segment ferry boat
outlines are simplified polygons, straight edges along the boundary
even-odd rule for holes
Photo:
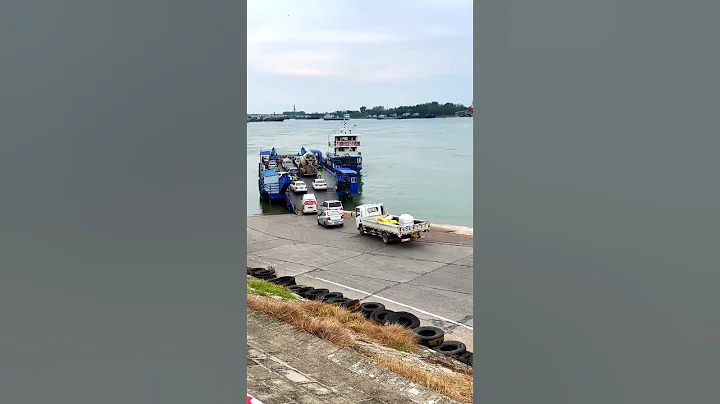
[[[326,162],[334,165],[340,168],[346,168],[360,173],[362,169],[362,154],[360,150],[361,141],[360,140],[361,134],[355,129],[355,125],[350,126],[345,119],[341,128],[333,131],[328,137],[328,152],[326,156]]]
[[[288,206],[289,210],[294,208],[287,194],[288,187],[292,181],[291,176],[285,174],[283,168],[278,168],[278,164],[280,159],[274,147],[270,150],[264,150],[260,152],[260,160],[258,166],[258,187],[261,198],[267,199],[271,203],[274,201],[280,201]]]

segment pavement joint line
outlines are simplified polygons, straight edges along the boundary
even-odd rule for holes
[[[351,290],[380,299],[387,301],[393,304],[399,305],[410,309],[433,317],[468,329],[473,330],[473,327],[458,322],[435,314],[427,311],[389,299],[364,291],[341,284],[321,278],[315,277],[308,275],[304,275],[327,283],[328,283]]]
[[[321,278],[309,275],[308,274],[322,269],[317,268],[294,276],[305,276],[342,287],[362,294],[366,297],[360,300],[364,300],[373,297],[387,301],[391,303],[405,307],[410,309],[436,318],[467,329],[473,330],[473,327],[461,323],[426,311],[418,308],[375,295],[375,294],[354,288],[338,283]],[[273,264],[258,258],[257,261],[265,263],[272,266]],[[290,269],[289,267],[285,267],[285,269]],[[405,283],[397,283],[401,285]]]

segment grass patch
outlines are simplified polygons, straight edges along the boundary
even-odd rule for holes
[[[296,295],[283,286],[277,285],[263,280],[247,278],[248,294],[254,294],[262,296],[277,296],[285,299],[292,300],[296,300]]]
[[[443,374],[431,372],[417,367],[412,364],[397,358],[388,356],[373,355],[374,360],[381,366],[420,385],[439,392],[448,397],[462,403],[473,403],[473,379],[472,375],[462,374]]]

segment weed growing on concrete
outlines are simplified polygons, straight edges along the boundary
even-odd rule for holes
[[[283,300],[269,299],[256,296],[248,295],[247,300],[248,308],[269,315],[294,326],[320,338],[324,339],[340,347],[349,347],[354,343],[354,339],[349,331],[337,322],[332,320],[313,316],[302,309],[301,302],[295,302],[291,303]]]
[[[412,364],[397,358],[389,356],[373,355],[375,361],[381,366],[420,385],[439,392],[446,396],[455,400],[461,403],[473,403],[473,379],[472,375],[462,374],[457,373],[453,374],[441,374],[422,369]]]
[[[296,300],[296,295],[291,292],[285,287],[268,282],[264,280],[248,278],[247,283],[248,294],[254,294],[262,296],[277,296],[285,299],[292,300]]]

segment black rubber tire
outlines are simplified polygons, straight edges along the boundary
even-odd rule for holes
[[[391,314],[395,312],[394,311],[385,309],[381,309],[379,310],[375,310],[370,313],[370,319],[377,323],[381,325],[383,325],[387,324],[387,322],[386,317]]]
[[[295,289],[291,289],[291,291],[297,295],[303,297],[304,297],[304,293],[313,289],[312,287],[305,286],[300,288]]]
[[[364,228],[363,224],[362,226],[361,224],[358,228],[358,230],[361,236],[362,235],[366,235]]]
[[[361,304],[359,308],[359,312],[365,317],[369,319],[372,312],[376,310],[383,310],[386,308],[383,304],[375,302],[366,302]]]
[[[314,289],[305,293],[305,297],[310,300],[319,300],[319,297],[324,294],[328,293],[329,291],[328,289],[324,289],[320,288],[322,289]]]
[[[460,354],[459,360],[464,363],[472,367],[473,365],[473,353],[468,351],[464,352],[461,356]]]
[[[403,312],[401,311],[390,314],[386,319],[389,324],[396,324],[409,329],[414,329],[420,327],[420,320],[414,314],[407,312]]]
[[[325,302],[329,299],[338,298],[342,298],[344,297],[342,293],[338,292],[328,292],[323,294],[318,297],[318,300]]]
[[[271,282],[282,286],[288,286],[295,285],[296,283],[295,278],[291,276],[283,276],[275,279]]]
[[[315,289],[312,287],[307,287],[307,289],[302,291],[303,292],[298,292],[298,295],[304,298],[305,298],[307,293],[310,292],[311,292]]]
[[[388,232],[383,232],[381,236],[384,244],[390,244],[390,239],[388,234],[386,233]]]
[[[341,305],[342,308],[352,312],[354,312],[358,311],[361,305],[361,301],[356,299],[352,299],[344,302]]]
[[[261,279],[267,282],[273,283],[274,280],[278,278],[274,275],[270,275],[272,276],[265,278],[263,278]]]
[[[466,352],[466,346],[462,342],[456,341],[446,341],[433,348],[436,351],[445,354],[445,355],[458,357]]]
[[[334,297],[336,298],[331,298],[326,300],[325,303],[334,305],[339,306],[340,306],[345,302],[350,300],[352,300],[344,297]]]
[[[307,287],[303,285],[299,285],[295,284],[294,285],[290,285],[287,287],[290,291],[295,292],[301,289],[305,288]]]
[[[344,227],[344,223],[343,223],[338,226],[340,227]]]
[[[375,302],[365,302],[360,305],[360,310],[365,310],[369,311],[380,310],[385,309],[385,308],[384,304]]]
[[[254,276],[254,274],[258,271],[262,271],[266,270],[266,268],[252,267],[248,267],[247,269],[247,273]]]
[[[254,271],[252,275],[253,276],[259,279],[268,279],[273,277],[277,274],[274,270],[266,269],[260,269],[262,270]]]
[[[437,327],[431,326],[425,326],[421,327],[416,327],[413,331],[420,344],[428,347],[432,348],[444,342],[444,338],[445,334],[443,330]]]

